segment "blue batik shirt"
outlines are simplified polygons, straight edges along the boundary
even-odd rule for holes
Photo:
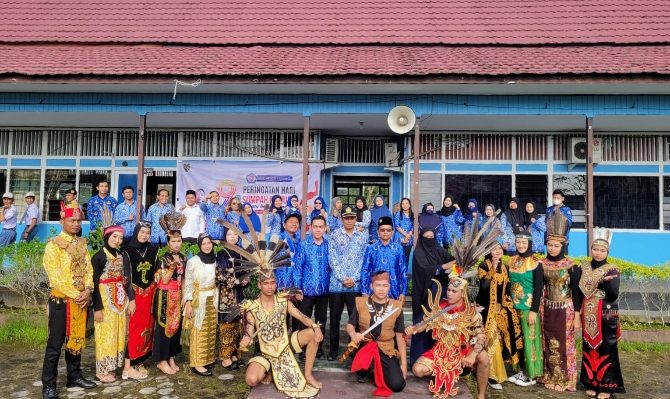
[[[226,215],[225,208],[223,205],[208,203],[201,203],[200,207],[205,217],[206,231],[212,240],[224,240],[224,226],[216,222],[219,219],[226,220]]]
[[[282,227],[284,219],[284,213],[268,213],[266,217],[266,232],[269,236],[273,234],[279,235],[282,231]]]
[[[394,215],[394,229],[401,228],[403,231],[408,232],[413,231],[414,227],[414,219],[410,216],[406,216],[401,210]],[[404,246],[413,246],[413,234],[407,243],[403,243],[404,236],[399,232],[395,229],[394,236],[394,241]]]
[[[294,266],[298,272],[294,275],[297,277],[296,286],[302,289],[304,296],[321,296],[329,293],[330,273],[330,268],[328,258],[328,240],[324,238],[321,244],[317,244],[312,236],[308,235],[305,240],[300,242],[300,256]]]
[[[294,238],[291,238],[287,232],[284,231],[279,234],[280,239],[286,242],[292,255],[291,259],[294,265],[290,267],[276,268],[275,272],[277,284],[277,289],[280,290],[295,287],[300,280],[300,270],[294,266],[300,263],[302,254],[300,246],[300,236],[298,232],[296,233]]]
[[[102,199],[99,195],[95,195],[88,200],[87,207],[87,218],[89,221],[91,226],[91,230],[95,230],[97,226],[102,220],[102,212],[105,207],[109,209],[113,214],[117,205],[117,200],[109,195]]]
[[[175,210],[174,206],[168,202],[164,205],[160,205],[160,203],[153,203],[149,208],[146,214],[146,220],[152,223],[150,239],[152,244],[157,245],[162,245],[167,244],[167,236],[164,230],[160,226],[159,221],[161,216]]]
[[[334,231],[343,227],[342,221],[340,217],[333,216],[332,214],[329,214],[327,219],[327,223],[330,233],[334,232]]]
[[[365,252],[361,274],[361,292],[365,295],[371,295],[372,291],[370,287],[372,275],[377,272],[384,271],[389,272],[390,282],[389,298],[398,299],[400,295],[405,295],[407,286],[407,266],[402,245],[395,242],[390,242],[385,245],[380,241],[368,245]]]
[[[226,220],[230,223],[235,226],[239,226],[239,224],[241,216],[239,212],[235,211],[230,211],[226,213]]]
[[[124,201],[117,205],[114,211],[113,222],[116,225],[122,226],[124,230],[124,238],[132,238],[133,232],[138,220],[144,219],[144,207],[141,207],[141,212],[139,218],[137,215],[137,205],[135,200],[130,204],[128,204]],[[129,215],[134,215],[133,219],[129,220]]]
[[[534,253],[538,253],[542,254],[545,253],[545,246],[544,241],[545,233],[547,229],[545,216],[541,216],[534,221],[530,226],[530,230],[532,238],[532,250]]]
[[[442,244],[443,247],[451,246],[456,238],[460,239],[462,234],[462,230],[465,219],[462,213],[459,209],[456,209],[451,215],[447,216],[441,216],[442,222],[443,237]]]
[[[328,254],[331,270],[329,292],[333,293],[350,292],[360,292],[360,283],[362,262],[366,248],[368,244],[368,231],[361,232],[355,229],[350,237],[343,228],[335,230],[330,236],[329,241]],[[352,278],[355,283],[353,287],[349,288],[345,287],[343,283],[345,278]]]

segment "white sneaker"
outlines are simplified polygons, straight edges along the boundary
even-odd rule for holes
[[[524,374],[522,372],[522,376],[515,381],[516,386],[517,385],[526,387],[529,386],[536,384],[536,380],[532,379],[531,379]]]
[[[503,389],[502,385],[494,380],[489,380],[488,383],[489,387],[494,390],[501,390]]]
[[[516,384],[516,382],[520,377],[524,375],[522,370],[514,375],[510,376],[508,379],[509,381]]]

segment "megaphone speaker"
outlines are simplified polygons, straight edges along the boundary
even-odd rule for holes
[[[398,134],[405,134],[413,129],[416,122],[416,115],[410,107],[404,106],[396,106],[389,112],[387,120],[389,128],[394,132]]]

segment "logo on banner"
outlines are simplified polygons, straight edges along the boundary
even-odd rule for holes
[[[253,184],[256,183],[266,183],[270,182],[275,183],[281,182],[279,183],[292,182],[294,178],[290,175],[257,175],[251,172],[246,178],[247,183]]]

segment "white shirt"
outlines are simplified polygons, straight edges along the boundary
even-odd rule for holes
[[[186,222],[181,230],[182,236],[184,238],[195,238],[197,239],[199,235],[205,232],[205,218],[203,213],[199,206],[196,204],[191,207],[187,205],[184,209],[179,211],[186,216]]]
[[[27,206],[26,210],[22,219],[21,223],[26,224],[27,226],[31,224],[32,223],[32,219],[36,219],[36,224],[39,224],[41,221],[40,213],[38,208],[36,204],[34,203],[32,204]]]
[[[12,205],[8,208],[1,208],[4,216],[4,220],[2,223],[2,229],[12,229],[16,228],[17,222],[17,211],[14,205]]]

